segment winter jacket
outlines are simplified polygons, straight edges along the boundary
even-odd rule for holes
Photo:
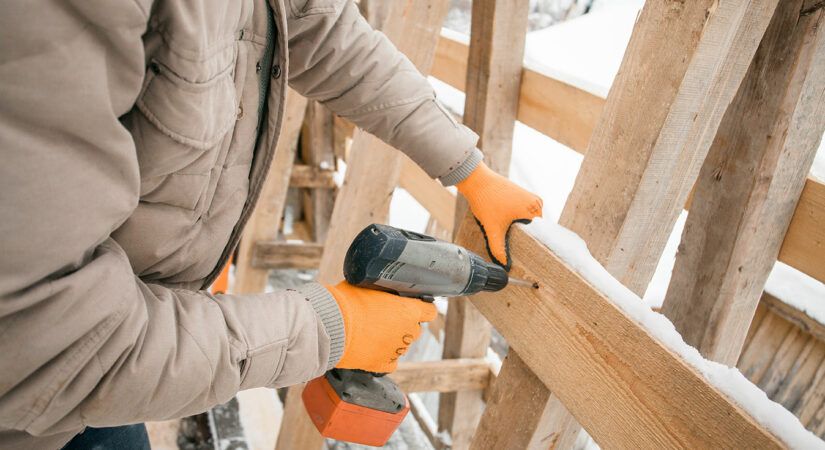
[[[299,290],[252,295],[212,295],[202,290],[217,276],[235,246],[256,201],[277,141],[287,84],[405,152],[433,177],[453,185],[478,164],[477,135],[453,121],[435,101],[433,90],[411,63],[381,34],[370,28],[350,1],[338,0],[12,0],[0,4],[0,377],[0,448],[57,448],[86,426],[101,427],[191,415],[226,401],[243,388],[287,386],[316,377],[338,362],[344,342],[342,322],[335,300],[320,285],[310,284]]]

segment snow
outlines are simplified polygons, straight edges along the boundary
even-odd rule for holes
[[[825,324],[825,284],[804,274],[797,270],[781,262],[777,262],[769,276],[765,287],[765,291],[789,305],[801,311],[821,324]]]
[[[526,226],[527,231],[537,238],[629,316],[633,320],[698,371],[713,385],[750,414],[759,423],[792,448],[825,448],[825,443],[803,427],[797,418],[782,406],[770,400],[763,391],[749,381],[736,369],[703,358],[696,349],[686,344],[669,320],[643,303],[639,297],[615,279],[590,254],[583,240],[573,232],[549,220],[539,219]]]
[[[644,0],[612,0],[597,2],[590,13],[529,34],[526,39],[525,66],[602,97],[606,97],[613,80],[619,68],[626,47],[629,41],[638,12],[644,4]]]

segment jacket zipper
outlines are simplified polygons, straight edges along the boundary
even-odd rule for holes
[[[259,96],[257,125],[255,142],[253,148],[253,152],[259,147],[259,143],[265,133],[263,125],[267,110],[266,106],[271,84],[271,75],[275,46],[275,23],[273,10],[268,0],[263,2],[266,8],[267,24],[265,47],[263,57],[260,63],[261,67],[259,74]],[[228,261],[230,254],[234,252],[239,240],[240,232],[237,228],[237,224],[215,268],[203,281],[202,289],[207,289],[219,275]],[[239,223],[244,221],[244,217],[248,214],[247,209],[254,208],[254,202],[248,202],[240,216]]]

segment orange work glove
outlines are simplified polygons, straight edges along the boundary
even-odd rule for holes
[[[380,291],[357,287],[343,281],[335,286],[326,286],[337,302],[343,318],[345,335],[344,352],[336,367],[344,369],[358,369],[376,373],[390,373],[396,369],[398,359],[421,334],[420,322],[428,322],[436,318],[437,312],[433,304],[413,298],[407,298]]]
[[[488,251],[493,261],[509,271],[511,264],[509,253],[508,233],[513,222],[528,223],[534,218],[542,216],[543,201],[539,197],[523,189],[504,177],[493,171],[482,162],[470,174],[467,178],[457,184],[457,189],[467,200],[474,216],[481,227],[487,244]]]

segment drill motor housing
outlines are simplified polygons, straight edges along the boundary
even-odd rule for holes
[[[344,276],[350,284],[365,288],[379,290],[405,297],[417,298],[431,303],[436,296],[453,296],[470,295],[482,291],[499,291],[508,284],[508,275],[504,269],[457,245],[438,240],[429,236],[380,224],[372,224],[358,234],[349,248],[344,261]],[[312,421],[323,436],[337,440],[375,446],[383,446],[397,428],[409,410],[409,401],[389,377],[358,370],[334,369],[309,382],[302,393],[303,402]]]

